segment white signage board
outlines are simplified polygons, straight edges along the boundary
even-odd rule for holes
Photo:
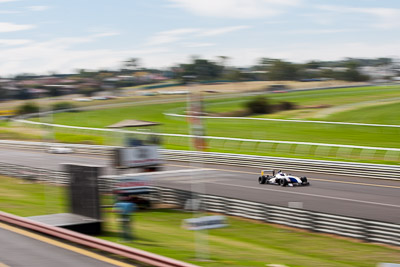
[[[152,145],[146,145],[144,146],[139,146],[122,148],[117,150],[119,160],[117,166],[127,168],[140,167],[153,166],[162,164],[159,154],[158,150],[160,146]]]
[[[127,175],[123,175],[125,176],[120,176],[116,178],[116,181],[114,189],[114,193],[119,194],[127,193],[130,194],[139,194],[148,193],[150,192],[151,184],[150,179],[144,176],[132,175],[133,176]]]
[[[226,219],[224,216],[217,215],[215,216],[207,216],[195,218],[185,219],[183,222],[183,227],[189,230],[198,230],[213,229],[220,228],[228,226]]]

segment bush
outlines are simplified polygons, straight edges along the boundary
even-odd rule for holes
[[[59,102],[52,105],[52,109],[55,110],[60,110],[71,109],[76,107],[73,103],[69,102]]]
[[[33,113],[38,113],[39,111],[40,110],[38,105],[32,102],[28,102],[21,105],[17,108],[17,114],[20,115],[28,114]]]
[[[295,104],[291,102],[285,101],[283,102],[281,102],[280,105],[280,110],[291,110],[295,108]]]
[[[258,97],[246,103],[246,106],[249,111],[253,114],[268,114],[272,112],[273,110],[273,105],[271,105],[265,97]]]

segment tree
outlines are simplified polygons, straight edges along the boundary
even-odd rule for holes
[[[215,79],[220,77],[222,73],[223,67],[211,61],[209,61],[205,59],[194,58],[192,63],[188,64],[181,64],[182,72],[180,73],[181,77],[186,76],[196,76],[198,80],[206,80]]]
[[[226,65],[226,63],[229,58],[228,56],[218,56],[218,57],[220,60],[220,64],[224,69]]]
[[[79,93],[83,94],[88,97],[92,96],[94,93],[98,91],[99,90],[95,88],[90,86],[84,86],[86,87],[82,87],[79,91]]]
[[[305,67],[308,68],[313,69],[317,69],[322,66],[321,62],[317,61],[313,61],[315,60],[311,61],[305,64]]]
[[[139,58],[131,58],[125,61],[124,62],[124,67],[126,67],[128,69],[132,70],[136,70],[138,68],[139,64]]]
[[[362,75],[358,70],[360,63],[359,63],[355,61],[349,61],[346,63],[346,67],[348,68],[343,74],[343,78],[341,79],[348,81],[366,81],[370,78],[366,75]]]
[[[296,80],[298,75],[297,74],[298,68],[295,64],[288,62],[287,62],[280,60],[274,60],[268,70],[268,76],[269,80]]]
[[[276,60],[277,62],[277,59],[269,58],[261,58],[259,61],[259,65],[263,66],[267,68],[272,65]]]

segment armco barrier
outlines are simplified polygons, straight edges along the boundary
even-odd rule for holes
[[[1,221],[39,232],[78,244],[91,248],[111,253],[117,255],[139,262],[151,265],[151,266],[168,267],[195,267],[196,265],[191,264],[169,258],[148,252],[141,250],[121,245],[79,233],[69,230],[44,224],[0,211],[0,221]]]
[[[251,219],[268,222],[281,225],[304,229],[317,232],[332,234],[359,239],[369,242],[382,243],[396,246],[400,246],[400,224],[396,224],[349,217],[311,211],[300,209],[277,206],[255,202],[204,194],[196,194],[196,198],[201,199],[201,206],[202,210]],[[165,203],[174,204],[182,208],[185,206],[187,200],[191,198],[191,192],[177,189],[157,187],[155,193],[161,202]]]
[[[367,146],[322,143],[306,142],[288,141],[257,139],[238,138],[215,136],[202,136],[201,138],[207,140],[209,147],[213,149],[232,151],[232,147],[237,151],[251,153],[263,151],[266,149],[271,152],[280,153],[290,153],[291,155],[314,156],[324,156],[344,158],[353,157],[361,159],[373,159],[377,158],[383,160],[397,161],[400,160],[400,148],[373,147]],[[165,140],[164,144],[183,145],[187,145],[190,139],[193,135],[165,133],[156,133],[99,128],[84,127],[45,123],[20,119],[14,121],[21,123],[34,126],[59,128],[65,131],[80,131],[86,133],[91,132],[96,135],[108,133],[110,134],[115,133],[123,134],[126,133],[132,133],[140,135],[155,135],[159,136]]]
[[[360,239],[370,242],[374,242],[400,246],[400,224],[396,224],[363,219],[317,212],[294,208],[285,207],[250,201],[205,194],[196,194],[196,198],[201,199],[201,208],[206,211],[241,217],[309,230],[317,232],[327,233]],[[189,199],[193,197],[192,192],[178,189],[161,187],[154,187],[152,194],[152,199],[166,204],[170,204],[178,207],[183,208]],[[24,178],[21,174],[24,170],[23,166],[14,165],[0,164],[0,174]],[[61,172],[54,172],[50,171],[46,174],[54,176],[45,178],[46,173],[41,170],[37,170],[43,172],[41,178],[46,181],[52,181],[58,174],[58,182],[68,182],[68,176]],[[103,190],[109,191],[112,187],[114,181],[110,180],[101,180],[100,185]],[[10,169],[16,169],[11,172]]]
[[[162,149],[161,152],[165,160],[185,161],[200,162],[214,164],[220,164],[244,167],[250,167],[272,169],[283,169],[289,171],[307,171],[320,173],[361,177],[379,179],[400,180],[400,166],[394,165],[375,164],[334,161],[316,160],[289,158],[260,156],[210,152],[202,152],[178,150],[172,150]],[[73,144],[62,144],[62,146],[71,148],[77,153],[109,156],[116,147],[112,146],[89,145]],[[60,145],[51,143],[20,141],[0,140],[0,147],[20,148],[35,149],[44,151],[52,145]],[[382,175],[382,173],[390,173],[390,176],[386,175]]]
[[[221,164],[242,167],[250,167],[270,169],[282,169],[290,171],[305,171],[329,174],[352,176],[359,177],[381,179],[400,180],[400,166],[392,165],[376,164],[358,163],[334,161],[314,160],[290,158],[275,157],[259,156],[235,154],[208,152],[182,151],[178,150],[162,150],[162,153],[166,160],[187,161],[215,164]],[[390,173],[390,176],[385,176],[381,173]]]

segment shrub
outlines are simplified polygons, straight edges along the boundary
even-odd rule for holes
[[[249,111],[253,114],[267,114],[272,112],[273,110],[273,105],[271,105],[265,97],[258,97],[246,103],[246,106]]]
[[[69,102],[59,102],[52,105],[52,109],[55,110],[60,110],[71,109],[76,107],[73,103]]]
[[[20,115],[28,114],[33,113],[38,113],[39,111],[40,110],[38,105],[32,102],[28,102],[21,105],[17,108],[17,114]]]
[[[291,110],[295,108],[295,104],[291,102],[287,101],[283,101],[285,102],[281,102],[280,105],[280,109],[283,110]]]

